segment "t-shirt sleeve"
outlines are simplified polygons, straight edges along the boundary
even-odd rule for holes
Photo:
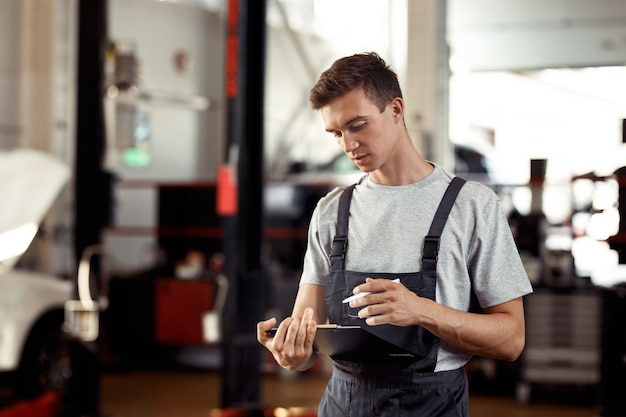
[[[326,281],[329,274],[329,258],[320,237],[320,212],[321,210],[319,202],[312,215],[308,229],[307,246],[304,257],[302,274],[300,281],[300,285],[305,284],[326,285]]]
[[[476,220],[475,234],[472,240],[471,254],[469,262],[469,271],[478,302],[482,308],[492,307],[528,294],[532,292],[532,287],[526,273],[516,246],[507,220],[498,198],[495,195],[481,207]]]

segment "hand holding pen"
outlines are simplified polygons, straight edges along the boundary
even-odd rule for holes
[[[365,320],[366,324],[370,325],[391,324],[401,326],[419,325],[423,315],[429,311],[428,305],[434,301],[419,296],[397,280],[367,278],[365,283],[355,287],[357,292],[354,296],[348,297],[347,301],[352,308],[361,308],[358,312],[358,317]]]
[[[348,303],[354,300],[356,300],[366,296],[370,294],[372,294],[372,292],[364,291],[366,292],[360,292],[351,296],[348,297],[342,300],[342,303]],[[400,278],[395,279],[391,281],[395,283],[400,283]]]

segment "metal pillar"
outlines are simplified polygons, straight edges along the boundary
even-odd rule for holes
[[[100,235],[102,228],[109,222],[111,176],[103,171],[101,163],[105,150],[104,111],[102,97],[103,74],[107,41],[107,0],[78,1],[78,45],[76,137],[74,179],[75,218],[74,223],[75,238],[74,243],[76,268],[85,248],[100,243]],[[76,340],[73,354],[81,364],[80,382],[72,388],[72,406],[77,415],[86,416],[99,416],[99,377],[99,364],[96,344],[92,342],[84,343]]]
[[[226,54],[226,86],[227,108],[226,142],[227,162],[236,174],[236,204],[231,213],[223,216],[224,230],[224,250],[226,257],[225,273],[229,281],[229,295],[224,313],[224,326],[222,396],[222,408],[257,408],[260,395],[260,346],[256,340],[256,322],[262,319],[263,311],[261,257],[262,231],[263,145],[263,105],[265,54],[265,30],[266,0],[228,0]]]
[[[99,243],[101,230],[108,223],[110,207],[109,195],[110,185],[110,176],[102,170],[102,160],[105,150],[104,111],[102,96],[103,75],[107,42],[107,13],[106,0],[79,1],[78,60],[77,116],[76,137],[75,172],[74,178],[75,186],[75,254],[77,262],[86,247]]]

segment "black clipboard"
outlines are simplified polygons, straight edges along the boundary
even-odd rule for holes
[[[413,357],[414,354],[390,343],[370,333],[358,326],[343,326],[335,324],[319,324],[317,328],[316,336],[314,342],[314,350],[336,358],[348,357],[352,359],[359,358],[368,358],[370,359],[383,356],[390,356]],[[275,333],[276,329],[272,329],[270,333]]]

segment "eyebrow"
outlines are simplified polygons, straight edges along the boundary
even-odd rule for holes
[[[369,116],[365,115],[357,115],[349,119],[345,122],[343,124],[344,127],[349,125],[358,120],[367,118]],[[337,130],[333,129],[325,129],[327,133],[328,132],[331,133]]]

